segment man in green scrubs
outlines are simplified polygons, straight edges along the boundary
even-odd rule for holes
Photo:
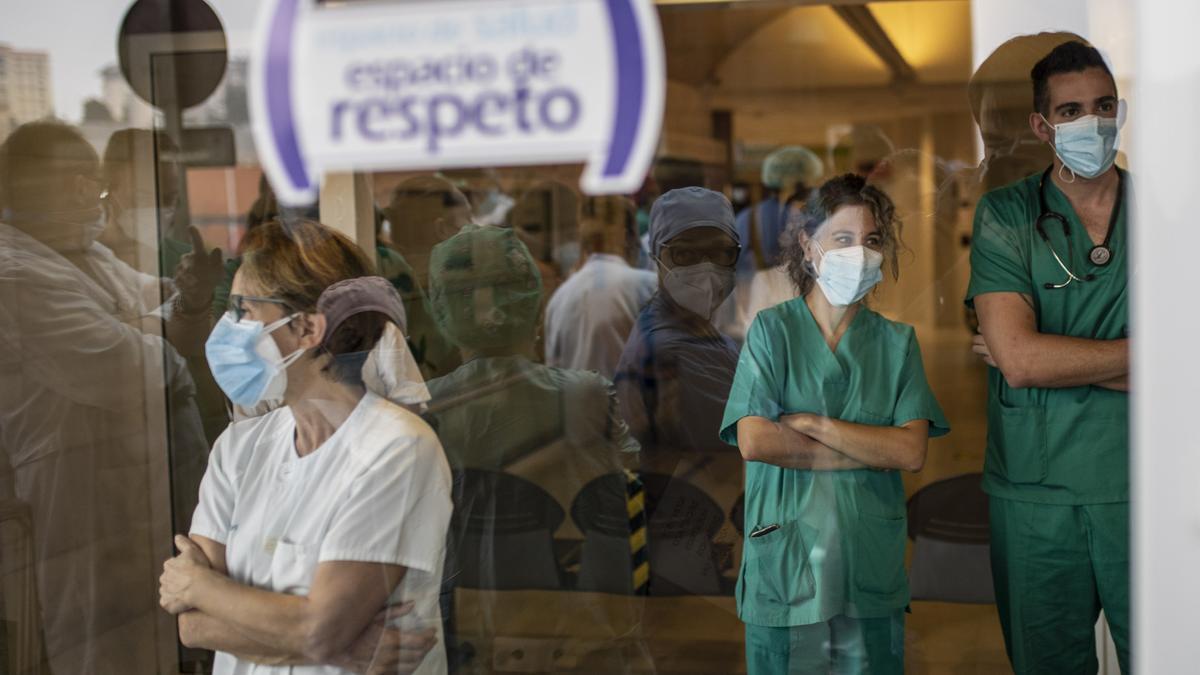
[[[746,461],[744,530],[745,542],[736,595],[739,616],[746,624],[747,667],[750,675],[788,673],[902,673],[904,668],[904,614],[910,598],[904,563],[906,540],[905,496],[899,470],[920,470],[929,437],[948,433],[948,424],[928,385],[913,328],[882,317],[860,303],[866,289],[880,280],[834,277],[834,255],[867,250],[894,263],[898,242],[890,199],[855,175],[829,180],[806,205],[803,228],[804,249],[789,247],[790,271],[803,296],[759,312],[748,332],[722,422],[721,439],[738,446]],[[840,298],[836,291],[849,285],[861,289]]]
[[[1033,68],[1034,109],[1029,122],[1038,138],[1055,148],[1056,157],[1049,169],[983,196],[976,211],[968,305],[977,308],[981,334],[975,338],[975,351],[989,364],[988,435],[984,487],[991,500],[992,562],[998,608],[1010,658],[1016,673],[1094,673],[1098,669],[1093,627],[1102,608],[1113,633],[1122,670],[1129,670],[1129,529],[1127,240],[1128,177],[1113,165],[1122,109],[1112,75],[1097,50],[1078,41],[1057,46]]]

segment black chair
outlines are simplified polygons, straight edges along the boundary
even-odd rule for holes
[[[742,492],[731,509],[730,514],[730,519],[733,526],[739,535],[744,535],[745,499],[745,492]]]
[[[911,593],[914,600],[988,604],[995,602],[990,559],[988,497],[981,489],[982,473],[971,473],[935,482],[917,491],[908,501],[908,535],[914,542],[910,577]]]
[[[453,489],[454,511],[450,528],[447,558],[447,584],[464,588],[503,590],[558,589],[562,587],[562,574],[554,554],[553,535],[565,517],[564,511],[547,491],[524,479],[507,473],[478,469],[463,469],[455,472]]]
[[[698,595],[716,595],[722,592],[717,553],[714,549],[713,538],[724,522],[724,513],[711,498],[688,481],[663,474],[645,473],[640,475],[644,488],[650,573],[649,594],[653,596]],[[626,479],[623,474],[613,473],[594,479],[583,488],[571,506],[572,519],[585,535],[578,584],[580,589],[619,593],[632,593],[632,565],[629,518],[626,500]]]

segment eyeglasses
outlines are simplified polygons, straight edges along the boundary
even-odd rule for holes
[[[709,248],[674,246],[663,243],[662,248],[666,249],[668,257],[674,266],[689,266],[699,264],[707,260],[717,265],[729,267],[735,265],[740,255],[741,246],[737,245],[726,247],[717,247]]]
[[[230,294],[227,307],[227,311],[232,312],[236,321],[241,321],[247,310],[245,306],[245,301],[274,304],[291,310],[291,306],[286,301],[275,298],[235,294]]]

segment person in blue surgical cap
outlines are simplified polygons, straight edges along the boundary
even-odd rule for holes
[[[641,446],[644,457],[702,452],[737,453],[718,438],[719,425],[736,367],[738,352],[736,344],[711,323],[714,312],[734,289],[735,271],[741,248],[730,203],[722,194],[696,186],[667,191],[652,207],[649,236],[651,253],[658,266],[659,290],[640,313],[620,359],[614,380],[624,417]]]

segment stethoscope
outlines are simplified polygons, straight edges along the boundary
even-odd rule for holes
[[[1043,226],[1043,221],[1047,219],[1057,220],[1062,226],[1067,245],[1067,260],[1073,259],[1073,249],[1069,224],[1066,218],[1060,213],[1050,210],[1047,203],[1045,184],[1054,166],[1052,166],[1046,169],[1039,180],[1039,193],[1040,213],[1034,225],[1038,233],[1045,242],[1056,262],[1067,276],[1066,280],[1060,284],[1044,283],[1044,289],[1051,290],[1064,288],[1074,281],[1089,282],[1095,280],[1095,275],[1090,273],[1081,276],[1074,273],[1056,252]],[[1104,267],[1111,261],[1112,255],[1110,241],[1122,205],[1124,175],[1118,170],[1118,183],[1116,196],[1103,242],[1090,249],[1088,257],[1091,263],[1099,267]]]

